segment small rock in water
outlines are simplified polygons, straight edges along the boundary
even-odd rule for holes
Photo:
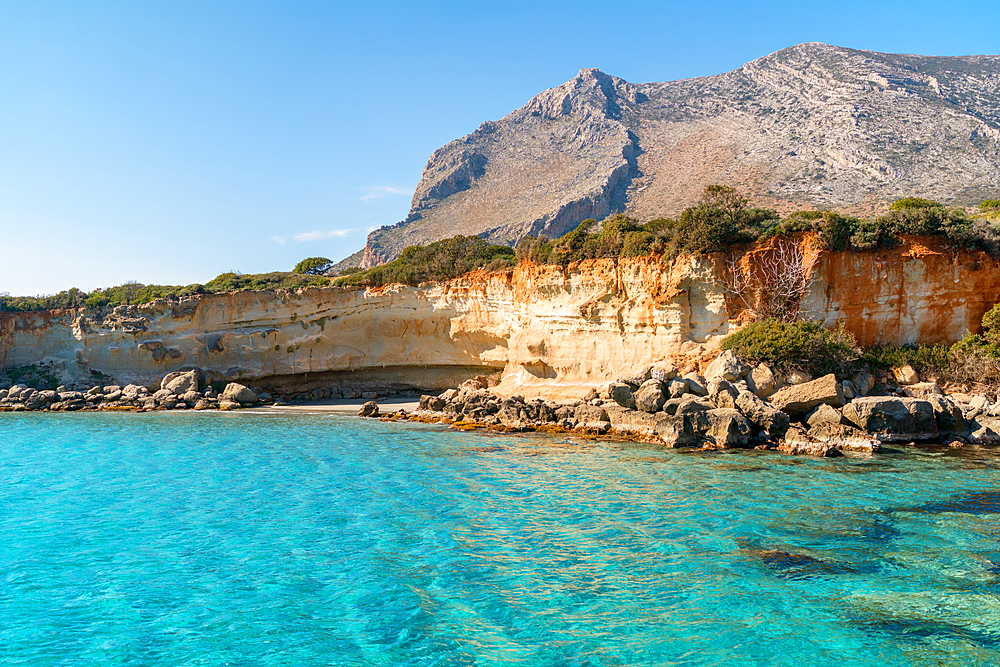
[[[373,399],[363,404],[357,416],[364,417],[379,417],[379,408],[377,404]]]

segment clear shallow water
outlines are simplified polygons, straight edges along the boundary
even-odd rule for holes
[[[993,452],[913,451],[870,459],[819,460],[750,453],[681,453],[648,446],[459,433],[418,425],[371,422],[331,414],[0,414],[0,665],[41,665],[972,665],[1000,664],[1000,461]]]

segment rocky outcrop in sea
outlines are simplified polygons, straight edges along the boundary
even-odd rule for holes
[[[0,412],[47,411],[133,411],[140,412],[156,410],[232,410],[246,407],[285,404],[281,398],[275,398],[262,389],[250,388],[236,382],[228,383],[218,393],[205,379],[200,369],[192,369],[184,371],[169,373],[154,388],[134,384],[94,386],[82,392],[62,385],[54,390],[33,388],[23,383],[0,389]]]
[[[752,368],[730,352],[724,352],[701,374],[681,371],[668,361],[646,365],[614,382],[593,389],[584,399],[554,400],[498,395],[489,389],[483,379],[473,379],[437,395],[423,395],[415,414],[393,413],[388,417],[445,422],[462,429],[483,428],[509,432],[542,431],[648,440],[673,448],[776,450],[783,453],[830,457],[881,452],[883,444],[943,443],[955,447],[967,445],[1000,446],[1000,401],[983,395],[945,394],[935,382],[920,382],[912,368],[897,369],[911,384],[882,385],[866,370],[840,380],[833,373],[815,379],[798,372],[779,377],[764,363]],[[359,416],[381,417],[376,402],[366,403]]]

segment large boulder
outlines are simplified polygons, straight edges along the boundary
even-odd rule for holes
[[[736,382],[745,376],[751,369],[738,358],[731,350],[723,351],[713,362],[711,362],[705,372],[705,377],[710,380],[714,378],[722,378],[731,382]]]
[[[148,389],[145,387],[133,384],[127,384],[122,390],[123,396],[130,400],[134,400],[137,396],[148,394]]]
[[[736,408],[736,399],[740,392],[735,388],[731,382],[721,377],[716,377],[709,380],[708,387],[708,397],[714,403],[716,407]]]
[[[652,374],[653,364],[647,364],[636,369],[619,380],[620,382],[638,387],[648,380],[652,378]]]
[[[361,417],[380,417],[380,411],[376,401],[372,400],[363,404],[359,411],[358,416]]]
[[[807,382],[786,387],[779,390],[771,396],[770,401],[774,407],[792,416],[798,416],[806,414],[821,404],[825,403],[837,407],[843,406],[844,402],[842,387],[834,374],[829,374],[818,379]]]
[[[604,422],[609,421],[608,414],[603,407],[583,403],[575,408],[574,417],[577,422],[588,423]]]
[[[808,436],[811,440],[830,445],[842,452],[873,454],[881,451],[881,445],[876,438],[852,426],[841,423],[823,422],[809,429]]]
[[[705,403],[705,401],[696,395],[690,394],[686,394],[680,397],[668,399],[664,404],[662,411],[670,415],[675,414],[680,406],[693,402],[700,403]],[[716,407],[715,405],[706,405],[705,409],[710,409]]]
[[[22,398],[21,398],[26,410],[39,410],[47,404],[54,402],[55,397],[54,392],[36,392],[29,394],[25,398],[24,394],[28,392],[22,392]],[[48,393],[52,393],[53,395],[50,401],[47,395]]]
[[[793,424],[787,431],[785,437],[778,446],[778,451],[791,455],[807,455],[821,457],[834,457],[843,455],[840,451],[828,443],[817,441],[810,438],[803,427]]]
[[[666,400],[663,389],[663,385],[655,380],[651,380],[638,389],[634,395],[634,401],[637,409],[649,413],[654,413],[661,410]]]
[[[608,392],[610,399],[620,406],[626,408],[634,410],[636,408],[636,404],[631,387],[627,383],[613,382],[608,386]]]
[[[739,394],[736,400],[736,406],[744,416],[757,426],[765,431],[772,437],[782,437],[789,426],[790,418],[787,414],[773,407],[751,392],[745,391]]]
[[[718,408],[706,411],[707,425],[704,434],[706,438],[714,447],[724,449],[748,447],[753,431],[751,424],[738,410],[727,408]]]
[[[687,414],[694,415],[703,415],[707,412],[717,408],[707,400],[696,397],[691,397],[690,399],[682,400],[677,406],[674,413],[676,415],[683,415]]]
[[[702,440],[700,435],[701,427],[696,416],[689,414],[663,416],[656,421],[655,432],[663,441],[668,448],[687,447],[692,447],[700,445]]]
[[[160,402],[173,398],[175,395],[171,390],[167,389],[160,389],[153,393],[153,398]]]
[[[972,431],[969,437],[972,442],[986,446],[1000,446],[1000,418],[989,416],[981,416],[971,423]]]
[[[688,383],[686,379],[677,377],[677,378],[671,379],[667,385],[667,392],[670,398],[679,398],[688,392]]]
[[[768,365],[761,363],[746,375],[745,379],[749,390],[760,398],[766,398],[773,394],[777,389],[777,381],[774,374]]]
[[[160,382],[161,390],[167,390],[176,395],[181,395],[191,391],[199,391],[200,373],[196,368],[192,370],[173,372],[166,375]]]
[[[851,381],[855,386],[860,396],[867,396],[873,389],[875,385],[875,379],[871,374],[866,371],[860,371],[851,376]]]
[[[679,372],[677,367],[668,362],[661,361],[653,364],[650,370],[650,378],[662,383],[666,383],[675,378]]]
[[[946,396],[930,394],[923,398],[931,404],[937,422],[939,433],[943,435],[965,436],[969,434],[970,426],[959,405]]]
[[[687,381],[688,391],[699,396],[707,396],[708,394],[707,381],[705,377],[697,373],[692,372],[685,375],[684,378]]]
[[[904,366],[892,369],[895,380],[901,385],[911,385],[921,382],[918,373],[908,364],[904,365]]]
[[[202,394],[196,391],[190,391],[184,393],[179,396],[180,400],[184,402],[189,405],[194,405],[202,398]]]
[[[220,397],[220,402],[223,400],[238,403],[243,406],[250,405],[256,402],[258,397],[250,388],[238,383],[228,383]]]
[[[825,403],[818,406],[806,417],[805,422],[809,428],[814,428],[824,423],[837,424],[844,424],[843,415],[835,408]]]
[[[843,416],[853,425],[885,442],[905,442],[915,440],[931,440],[937,438],[939,433],[933,407],[929,401],[921,399],[893,397],[861,397],[847,404],[842,411]]]
[[[941,388],[934,382],[919,382],[902,388],[906,396],[914,398],[924,398],[931,395],[943,395]]]
[[[655,415],[614,404],[606,406],[605,410],[612,428],[621,431],[650,435],[655,434],[658,421],[663,418],[663,414]]]

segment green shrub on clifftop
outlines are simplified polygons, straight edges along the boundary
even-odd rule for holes
[[[323,276],[278,272],[263,274],[242,274],[235,272],[229,272],[220,275],[205,284],[195,284],[184,286],[162,285],[146,285],[133,281],[117,286],[97,289],[89,293],[75,288],[48,296],[18,297],[0,296],[0,312],[24,312],[72,308],[99,308],[148,303],[156,299],[175,299],[205,293],[218,293],[249,290],[280,289],[296,289],[301,287],[329,285],[330,280]]]
[[[398,258],[386,264],[364,271],[337,278],[334,283],[341,286],[362,285],[375,287],[396,283],[415,285],[425,282],[452,279],[474,270],[480,269],[490,271],[512,267],[516,261],[514,249],[508,247],[491,244],[480,238],[459,235],[423,246],[413,246],[406,248]]]
[[[764,362],[775,371],[781,373],[797,370],[819,376],[833,372],[842,376],[853,370],[860,355],[853,336],[842,327],[835,330],[830,330],[815,322],[783,322],[772,318],[755,322],[724,338],[720,346],[722,350],[730,350],[745,362],[754,365]]]
[[[330,267],[333,263],[330,259],[323,257],[310,257],[299,262],[293,269],[293,273],[298,274],[320,275]]]

